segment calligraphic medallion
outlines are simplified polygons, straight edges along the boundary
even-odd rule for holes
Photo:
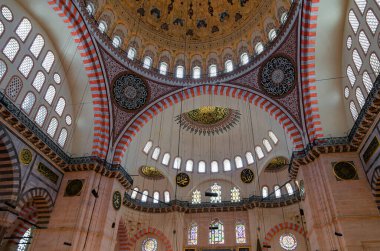
[[[247,184],[251,183],[254,179],[254,174],[252,170],[247,168],[241,171],[241,176],[240,174],[242,182]]]
[[[180,187],[186,187],[190,182],[190,178],[188,174],[184,173],[178,173],[176,176],[176,184]]]
[[[21,150],[19,154],[19,159],[22,164],[26,165],[30,164],[30,163],[32,160],[32,152],[28,149],[25,148]]]
[[[353,163],[351,162],[346,161],[342,161],[340,162],[334,163],[333,166],[334,175],[336,176],[337,180],[353,180],[358,179],[358,176],[357,171]]]
[[[113,206],[116,210],[119,210],[121,206],[122,201],[121,194],[119,191],[115,191],[113,194],[112,200]]]

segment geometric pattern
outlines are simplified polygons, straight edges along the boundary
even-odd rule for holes
[[[100,62],[93,42],[88,29],[81,15],[71,0],[47,0],[48,2],[59,15],[68,26],[75,41],[78,45],[78,49],[83,60],[84,65],[89,81],[93,104],[94,114],[94,129],[93,150],[92,155],[97,156],[101,158],[105,158],[107,153],[107,147],[109,142],[110,126],[110,116],[108,104],[107,89]]]
[[[293,223],[285,222],[277,225],[276,225],[269,230],[265,236],[265,240],[263,243],[263,245],[270,245],[271,240],[276,236],[276,234],[285,229],[292,230],[299,233],[304,236],[306,237],[306,233],[307,234],[302,227],[297,224]],[[263,250],[268,250],[267,248],[263,248]]]
[[[301,47],[300,64],[303,96],[305,120],[310,142],[312,142],[316,139],[323,137],[318,105],[318,100],[316,86],[316,71],[315,67],[316,49],[316,36],[317,26],[318,6],[319,0],[305,0],[302,10],[301,35]]]
[[[288,115],[281,110],[279,106],[266,98],[251,92],[251,90],[245,90],[235,86],[229,86],[222,84],[217,85],[200,85],[183,89],[160,100],[153,104],[138,116],[124,133],[121,139],[117,143],[114,154],[113,163],[120,164],[122,160],[127,148],[132,141],[132,140],[148,121],[164,110],[184,100],[194,97],[205,95],[218,95],[242,99],[251,103],[269,113],[283,128],[291,139],[295,149],[299,150],[303,149],[302,134],[293,121]]]
[[[119,251],[125,251],[140,250],[140,249],[135,247],[135,245],[139,239],[143,238],[145,236],[150,235],[154,235],[158,237],[159,241],[164,243],[165,248],[162,250],[169,251],[173,251],[170,241],[161,231],[153,227],[148,227],[147,229],[143,229],[138,232],[126,241],[122,239],[119,239],[120,247]],[[119,235],[120,237],[123,235]]]

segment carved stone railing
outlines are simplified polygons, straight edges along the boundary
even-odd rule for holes
[[[261,196],[254,195],[248,198],[243,199],[239,202],[224,201],[220,203],[215,203],[203,202],[199,204],[192,204],[191,202],[178,200],[173,200],[167,203],[160,201],[158,203],[148,202],[143,202],[138,199],[132,199],[130,195],[126,192],[122,203],[127,207],[136,210],[153,213],[164,213],[178,211],[178,212],[193,213],[209,212],[242,211],[258,207],[263,208],[273,208],[287,206],[300,202],[302,199],[299,190],[295,190],[294,195],[287,195],[283,194],[280,198],[276,198],[274,194],[264,198]]]

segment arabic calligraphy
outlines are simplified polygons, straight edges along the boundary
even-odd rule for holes
[[[180,173],[176,175],[176,184],[181,187],[186,187],[190,182],[190,178],[188,174],[184,173]]]

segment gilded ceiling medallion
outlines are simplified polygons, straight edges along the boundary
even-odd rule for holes
[[[115,81],[113,85],[113,95],[114,99],[119,106],[127,110],[135,110],[139,109],[144,106],[148,99],[149,90],[147,86],[142,79],[134,75],[130,74],[125,74],[118,77]]]
[[[247,184],[252,183],[252,182],[254,179],[254,172],[250,169],[246,168],[241,171],[241,179],[243,183]]]
[[[218,134],[225,132],[233,128],[240,120],[240,115],[239,111],[228,108],[212,106],[204,106],[197,109],[178,115],[175,119],[182,128],[195,134],[211,135]]]
[[[190,182],[190,178],[188,174],[184,173],[178,173],[176,176],[176,184],[180,187],[186,187]]]
[[[153,180],[158,180],[163,179],[165,178],[163,174],[155,167],[149,166],[142,166],[139,168],[139,172],[142,177]]]
[[[288,167],[288,160],[286,158],[282,157],[277,157],[273,159],[272,159],[265,169],[266,172],[274,172],[281,171]]]
[[[33,155],[32,157],[32,152],[28,149],[24,148],[26,149],[22,149],[19,154],[19,159],[22,164],[27,165],[30,163],[31,163],[32,159]]]
[[[285,96],[290,93],[293,89],[295,85],[296,79],[296,69],[294,65],[291,60],[282,56],[272,58],[264,65],[260,71],[260,87],[269,95],[273,97],[281,97]]]

